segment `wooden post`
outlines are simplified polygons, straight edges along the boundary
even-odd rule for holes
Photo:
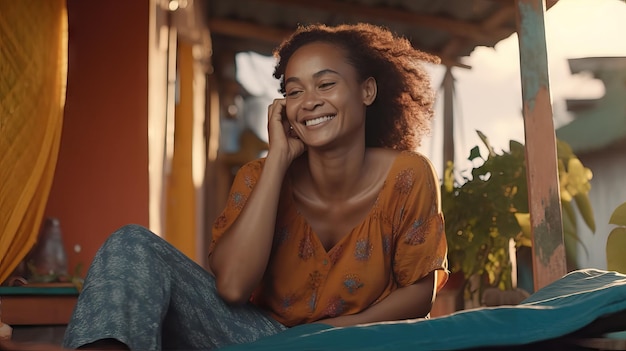
[[[544,21],[545,4],[543,0],[516,0],[516,14],[519,43],[523,107],[528,190],[532,240],[534,287],[536,291],[567,273],[562,224],[562,219],[558,175],[555,132],[553,123],[550,96]]]
[[[447,65],[442,85],[444,97],[443,104],[444,113],[443,126],[443,171],[447,168],[447,162],[451,161],[453,164],[455,160],[454,139],[454,111],[453,107],[454,95],[454,79],[451,72],[451,67]]]

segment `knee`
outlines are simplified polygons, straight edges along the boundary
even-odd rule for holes
[[[128,224],[118,229],[110,235],[105,243],[105,246],[112,246],[124,248],[136,246],[144,246],[154,241],[158,236],[143,226],[135,224]]]

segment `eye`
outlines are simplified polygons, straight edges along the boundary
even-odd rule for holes
[[[299,95],[303,91],[294,89],[293,90],[287,91],[286,94],[287,97],[295,97]]]
[[[335,85],[335,82],[324,82],[319,85],[320,90],[321,89],[327,89]]]

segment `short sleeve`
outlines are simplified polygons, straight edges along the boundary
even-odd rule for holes
[[[244,206],[259,178],[264,164],[264,159],[257,159],[242,166],[238,171],[235,177],[229,193],[225,208],[215,221],[212,228],[212,238],[209,250],[209,256],[212,252],[221,237],[236,220]]]
[[[429,160],[418,154],[413,154],[409,159],[410,163],[397,174],[394,187],[398,196],[402,196],[400,218],[394,219],[394,240],[395,248],[393,268],[396,280],[399,286],[404,287],[412,284],[434,271],[437,271],[437,278],[436,287],[438,292],[448,279],[447,260],[447,243],[445,233],[444,219],[440,204],[440,187],[433,167]]]

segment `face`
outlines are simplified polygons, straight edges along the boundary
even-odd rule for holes
[[[376,94],[376,85],[373,78],[369,78],[362,82],[358,80],[357,71],[352,65],[348,63],[343,49],[335,45],[323,42],[314,42],[301,47],[292,56],[286,65],[285,78],[286,104],[286,112],[288,120],[301,140],[310,147],[321,147],[331,145],[341,141],[350,142],[364,142],[365,128],[365,108],[373,102]]]

